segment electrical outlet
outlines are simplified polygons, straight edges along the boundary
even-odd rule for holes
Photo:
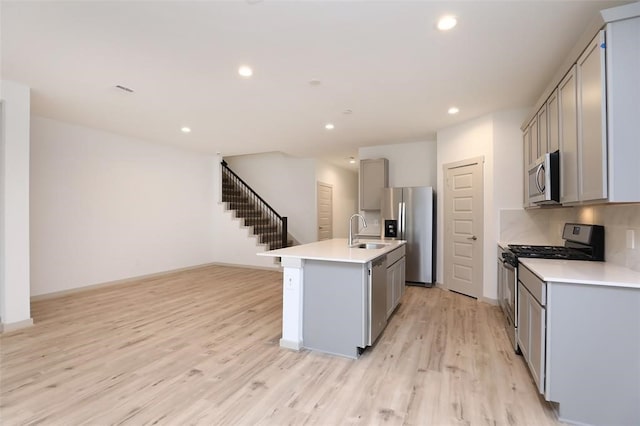
[[[629,249],[635,249],[635,231],[632,229],[628,229],[626,232],[626,248]]]

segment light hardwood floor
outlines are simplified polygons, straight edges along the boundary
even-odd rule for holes
[[[548,405],[539,397],[522,359],[511,351],[498,308],[444,290],[409,287],[377,344],[356,361],[308,351],[293,352],[277,346],[281,331],[282,273],[237,268],[212,266],[31,303],[35,326],[0,336],[0,423],[4,425],[31,424],[55,425],[160,424],[171,425],[194,424],[255,425],[313,424],[318,425],[357,424],[457,425],[464,424],[546,425],[558,423]]]

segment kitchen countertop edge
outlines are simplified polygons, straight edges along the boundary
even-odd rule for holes
[[[341,262],[365,264],[390,252],[406,243],[404,240],[368,240],[358,242],[361,243],[381,243],[387,245],[380,249],[370,249],[352,248],[348,246],[346,238],[327,240],[258,253],[259,256],[290,258],[336,262]]]
[[[623,287],[636,289],[640,289],[640,272],[635,271],[626,267],[605,262],[574,260],[540,259],[534,258],[520,258],[519,262],[530,270],[542,280],[548,282],[619,287]]]

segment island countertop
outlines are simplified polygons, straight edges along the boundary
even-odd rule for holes
[[[357,263],[363,264],[375,259],[403,245],[407,242],[403,240],[363,240],[357,244],[375,243],[384,244],[384,247],[377,249],[366,249],[353,247],[349,247],[346,238],[336,238],[338,239],[325,240],[312,243],[258,253],[258,255],[276,257],[305,259],[340,262]]]

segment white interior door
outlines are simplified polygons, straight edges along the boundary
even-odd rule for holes
[[[317,182],[317,206],[318,210],[317,214],[318,222],[318,240],[324,240],[333,238],[333,225],[332,202],[332,186],[328,184]]]
[[[483,158],[478,158],[444,165],[445,180],[444,209],[444,227],[445,231],[444,240],[444,271],[445,287],[453,291],[477,298],[482,295],[483,275]]]

